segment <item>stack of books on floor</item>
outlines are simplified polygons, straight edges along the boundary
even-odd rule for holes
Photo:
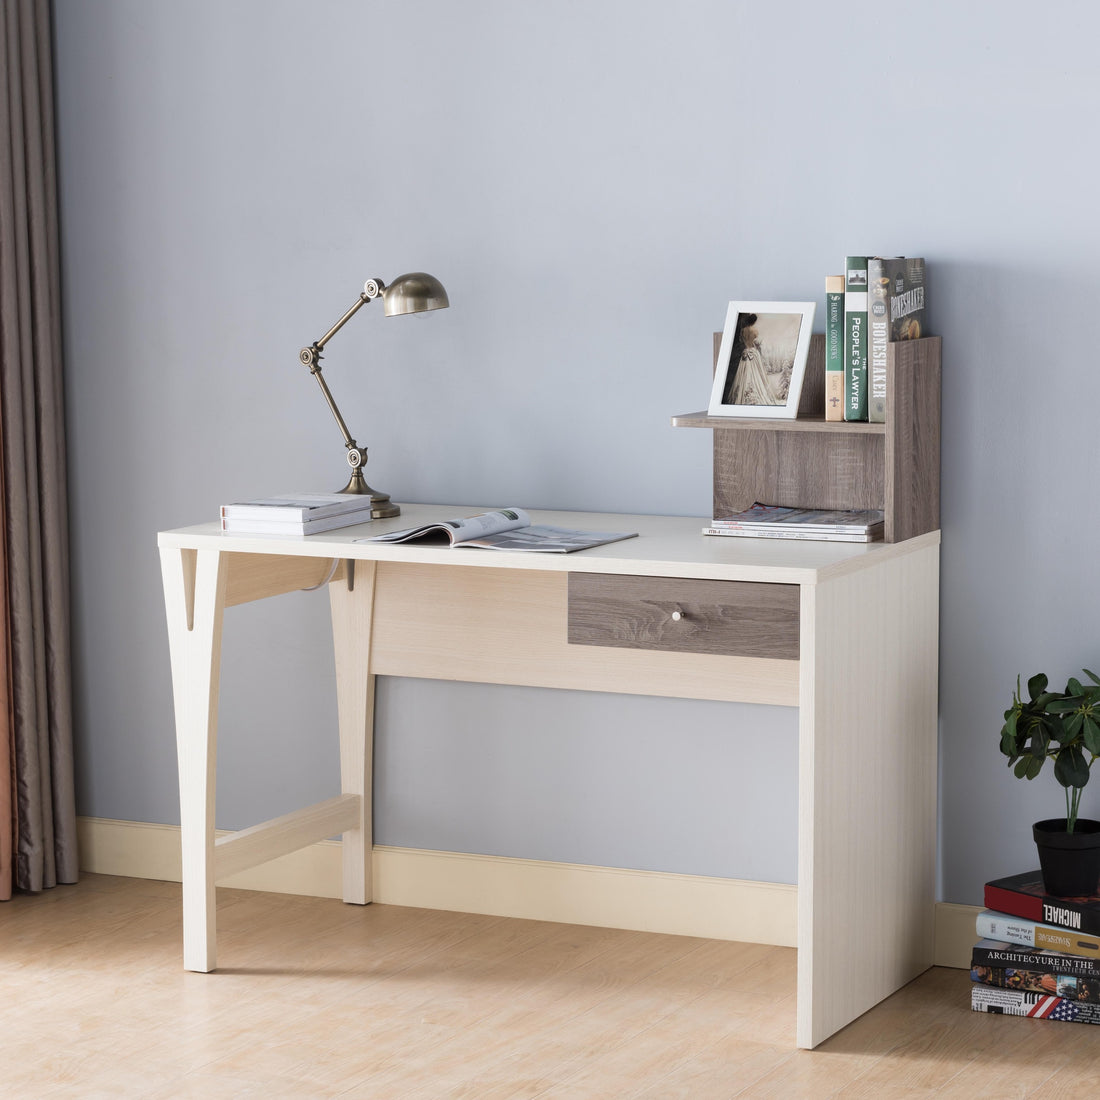
[[[980,938],[973,948],[971,971],[971,1006],[974,1011],[1034,1017],[1059,1021],[1100,1024],[1100,897],[1062,898],[1046,895],[1039,870],[990,881],[985,887],[986,910],[978,915],[976,931]]]
[[[370,495],[332,493],[328,494],[302,493],[261,498],[221,506],[221,527],[224,532],[247,534],[309,535],[368,522],[372,519]]]
[[[711,524],[701,530],[708,535],[759,538],[776,538],[852,542],[870,542],[883,538],[884,514],[883,510],[828,510],[772,506],[757,502],[745,511],[712,519]]]

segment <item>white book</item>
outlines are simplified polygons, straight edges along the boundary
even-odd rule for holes
[[[372,521],[369,504],[359,511],[329,516],[307,521],[295,521],[283,518],[258,519],[248,518],[222,517],[221,528],[224,532],[246,534],[309,535],[367,523]]]
[[[368,496],[357,494],[333,493],[290,493],[223,505],[220,512],[222,519],[256,519],[280,521],[295,523],[312,522],[324,518],[365,509],[369,511],[370,503]]]

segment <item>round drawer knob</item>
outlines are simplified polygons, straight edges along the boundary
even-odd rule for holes
[[[684,613],[680,610],[674,610],[671,615],[671,619],[676,622],[681,621],[684,617]]]

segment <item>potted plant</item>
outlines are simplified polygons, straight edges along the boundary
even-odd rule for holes
[[[1058,896],[1087,896],[1094,893],[1100,880],[1100,821],[1078,817],[1081,795],[1090,778],[1091,768],[1100,754],[1100,677],[1085,668],[1084,673],[1093,683],[1085,685],[1075,678],[1070,678],[1064,692],[1048,691],[1048,676],[1040,673],[1028,679],[1028,699],[1023,699],[1018,678],[1011,708],[1005,711],[1005,722],[1001,731],[1000,748],[1018,778],[1035,779],[1049,757],[1054,761],[1054,777],[1065,790],[1066,816],[1034,823],[1033,834],[1038,850],[1046,892]]]

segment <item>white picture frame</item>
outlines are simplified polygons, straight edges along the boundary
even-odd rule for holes
[[[730,301],[728,308],[708,409],[709,416],[793,419],[797,414],[808,357],[816,304],[812,302],[754,302]],[[747,334],[751,344],[744,344]]]

